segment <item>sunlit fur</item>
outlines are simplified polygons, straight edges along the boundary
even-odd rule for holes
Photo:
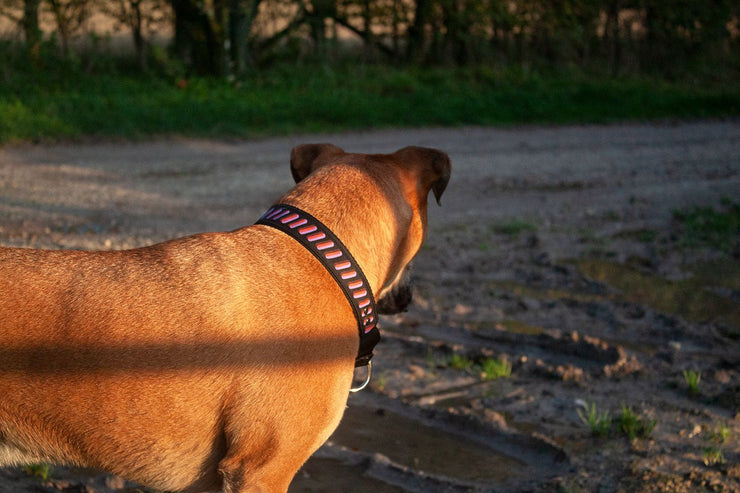
[[[226,233],[200,234],[134,250],[107,252],[58,251],[0,248],[0,463],[13,465],[38,461],[72,464],[106,470],[157,489],[194,491],[221,490],[228,492],[285,491],[298,468],[336,429],[345,407],[358,345],[357,326],[351,309],[333,278],[299,243],[271,227],[253,226]],[[341,238],[362,267],[375,293],[386,293],[421,246],[426,227],[426,197],[431,189],[438,199],[449,177],[449,159],[439,151],[411,147],[390,155],[347,154],[332,145],[300,146],[292,153],[292,170],[299,184],[279,200],[300,207],[321,220]]]

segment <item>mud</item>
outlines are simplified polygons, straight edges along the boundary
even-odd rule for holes
[[[188,233],[233,229],[252,222],[291,182],[288,164],[289,148],[298,143],[327,141],[358,152],[388,152],[410,144],[438,147],[450,153],[454,174],[439,208],[431,206],[429,239],[415,262],[415,302],[406,314],[383,318],[371,389],[351,396],[342,426],[297,475],[290,492],[503,491],[611,492],[740,491],[740,240],[735,232],[729,249],[687,244],[674,212],[740,201],[740,123],[731,121],[646,125],[402,130],[329,135],[306,135],[246,142],[180,140],[0,148],[0,244],[41,248],[119,249],[148,244]],[[0,470],[0,491],[137,491],[137,486],[106,474],[55,467],[45,479],[18,468]],[[613,419],[607,436],[596,436],[580,417],[591,404]],[[649,430],[630,440],[621,422],[622,408],[629,408]],[[483,369],[490,360],[508,362],[511,375],[489,380]],[[690,392],[683,371],[701,372],[697,392]]]

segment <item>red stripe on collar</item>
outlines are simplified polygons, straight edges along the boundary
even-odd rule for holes
[[[359,265],[341,241],[323,223],[304,211],[286,204],[277,204],[269,209],[256,223],[279,229],[299,242],[317,258],[340,286],[352,308],[357,321],[360,340],[358,355],[355,361],[355,367],[367,365],[372,357],[372,352],[380,337],[377,327],[377,312],[374,298],[367,281]]]

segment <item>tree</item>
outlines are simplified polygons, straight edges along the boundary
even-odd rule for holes
[[[42,0],[24,0],[24,6],[22,22],[22,26],[25,38],[27,49],[32,58],[38,58],[39,51],[42,39],[42,33],[39,26],[39,8]]]
[[[101,9],[124,26],[131,29],[137,64],[140,70],[145,70],[147,65],[147,38],[170,22],[170,16],[164,0],[109,0],[101,4]]]
[[[3,0],[0,3],[0,16],[7,18],[21,29],[28,54],[33,59],[38,58],[42,37],[42,33],[39,26],[39,12],[41,0]]]
[[[56,22],[57,28],[62,44],[62,52],[65,57],[70,55],[69,42],[73,35],[84,23],[90,17],[90,2],[87,0],[47,0]]]
[[[249,47],[249,39],[261,0],[171,0],[175,21],[175,51],[179,58],[198,73],[220,76],[241,75],[252,62],[252,57]]]

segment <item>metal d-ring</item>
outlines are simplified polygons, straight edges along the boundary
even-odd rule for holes
[[[369,383],[371,379],[372,371],[372,361],[369,361],[367,365],[367,375],[365,381],[358,387],[350,388],[350,393],[355,393],[360,391],[364,389]]]

